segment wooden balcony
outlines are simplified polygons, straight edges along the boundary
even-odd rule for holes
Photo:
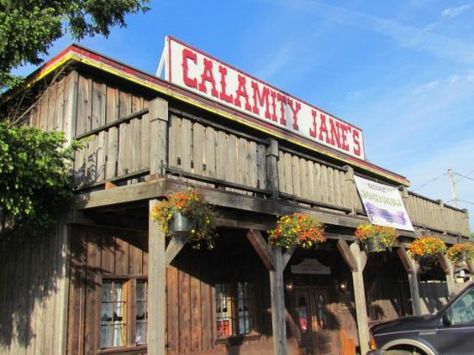
[[[200,117],[183,112],[171,106],[168,113],[167,131],[164,136],[166,149],[166,161],[155,162],[160,168],[160,172],[168,177],[201,184],[251,196],[263,197],[272,195],[267,176],[267,156],[271,153],[270,138],[264,138],[220,124],[214,119]],[[118,185],[143,181],[150,171],[152,141],[160,138],[152,134],[152,120],[148,102],[120,93],[111,97],[119,101],[106,104],[115,108],[117,119],[98,119],[99,122],[109,122],[88,130],[81,127],[76,136],[83,144],[83,149],[77,152],[74,169],[78,189],[92,189],[111,181]],[[283,142],[279,142],[276,153],[278,164],[278,197],[307,206],[318,207],[337,213],[352,215],[365,215],[353,178],[354,172],[351,166],[340,166],[297,151]],[[408,191],[400,186],[412,224],[420,228],[453,235],[469,236],[468,211],[455,208]],[[369,177],[357,172],[360,176]]]

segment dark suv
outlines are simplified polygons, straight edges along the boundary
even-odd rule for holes
[[[470,284],[441,310],[437,314],[433,315],[406,317],[391,321],[378,324],[371,328],[371,350],[367,355],[396,355],[409,354],[432,355],[445,354],[449,355],[466,354],[474,354],[474,284]]]

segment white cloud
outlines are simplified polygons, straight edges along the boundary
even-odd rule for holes
[[[431,90],[435,88],[439,85],[440,81],[438,80],[434,80],[416,87],[413,89],[413,93],[414,95],[418,95],[426,92]]]
[[[442,11],[441,15],[444,17],[454,18],[454,17],[458,16],[472,7],[472,5],[468,4],[467,4],[456,7],[448,8]]]

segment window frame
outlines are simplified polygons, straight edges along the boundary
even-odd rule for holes
[[[214,312],[214,331],[216,344],[232,342],[233,339],[252,338],[260,337],[262,335],[256,331],[256,309],[255,305],[256,301],[255,296],[255,283],[249,280],[241,280],[235,281],[227,281],[217,282],[213,285],[216,291],[213,301],[215,303]],[[231,334],[223,337],[218,337],[217,323],[218,321],[218,300],[217,287],[218,285],[222,286],[223,285],[227,287],[231,290],[230,301],[233,307],[231,316],[229,318],[231,322]],[[248,310],[249,314],[249,331],[246,333],[238,334],[239,330],[239,316],[238,305],[239,299],[238,288],[239,284],[247,284],[247,288],[248,292],[247,297],[249,304]]]
[[[148,332],[148,294],[148,277],[144,275],[101,275],[100,282],[98,289],[98,312],[96,324],[98,325],[97,338],[97,346],[99,354],[120,353],[129,351],[146,350],[147,348]],[[101,318],[102,310],[102,294],[103,286],[105,281],[122,282],[128,290],[127,293],[126,306],[125,311],[127,315],[127,321],[125,325],[125,345],[114,347],[102,347],[102,322]],[[144,281],[147,286],[145,292],[145,300],[147,307],[146,306],[145,316],[147,327],[147,334],[145,343],[139,344],[132,340],[136,337],[136,314],[137,308],[136,301],[137,281]]]

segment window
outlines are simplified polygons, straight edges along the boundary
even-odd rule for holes
[[[124,347],[132,345],[141,345],[146,344],[147,324],[147,281],[143,279],[111,279],[103,280],[102,285],[100,322],[101,328],[101,349],[105,348]]]
[[[253,315],[252,295],[253,291],[250,283],[246,282],[238,282],[236,283],[230,283],[216,284],[216,314],[217,338],[223,338],[235,335],[242,335],[250,333],[252,329]]]
[[[460,324],[474,324],[474,289],[471,289],[453,303],[447,312],[447,316],[453,325]]]

